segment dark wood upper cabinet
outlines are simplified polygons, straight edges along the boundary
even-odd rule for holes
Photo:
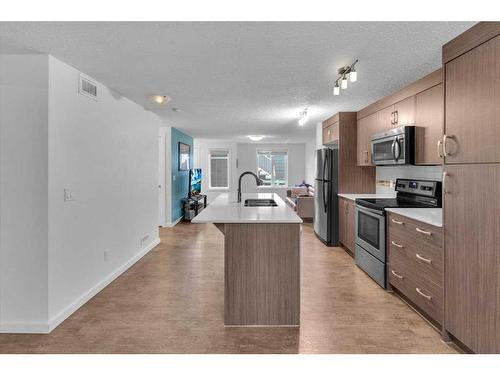
[[[365,145],[357,145],[357,129],[356,112],[340,112],[323,122],[323,129],[334,128],[333,137],[337,138],[330,146],[339,149],[339,180],[338,193],[371,193],[375,191],[375,167],[362,168],[356,165],[359,158],[356,149],[360,147],[366,149]],[[370,163],[364,165],[372,165]],[[371,160],[370,155],[368,160]]]
[[[394,126],[414,125],[415,121],[415,96],[413,95],[403,100],[395,103],[394,108]]]
[[[380,117],[378,113],[374,113],[357,121],[357,166],[372,166],[371,145],[371,136],[379,131],[379,127]]]
[[[499,35],[451,61],[446,64],[446,110],[445,139],[446,164],[467,163],[491,163],[500,162],[500,149],[499,145],[500,135],[500,37]]]
[[[416,95],[415,115],[416,137],[416,146],[415,165],[433,165],[442,164],[443,159],[439,156],[442,155],[441,145],[437,143],[442,141],[444,122],[444,84],[439,84]]]
[[[392,104],[391,106],[384,108],[380,110],[375,114],[377,118],[375,123],[371,128],[371,132],[368,142],[371,150],[371,136],[374,134],[381,133],[389,130],[395,126],[394,120],[395,116],[394,106]]]
[[[444,103],[443,95],[443,69],[439,69],[403,88],[397,92],[381,99],[357,112],[358,124],[358,135],[357,164],[363,166],[372,165],[371,154],[371,137],[375,134],[387,131],[395,127],[407,125],[415,125],[422,128],[417,130],[416,148],[417,150],[416,165],[430,165],[443,164],[437,152],[437,142],[442,139],[443,131]]]

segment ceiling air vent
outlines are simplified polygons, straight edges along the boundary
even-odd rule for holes
[[[88,77],[87,77],[82,74],[80,74],[79,83],[79,93],[94,100],[97,100],[97,84],[92,80]]]

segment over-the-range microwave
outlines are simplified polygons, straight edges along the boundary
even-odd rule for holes
[[[371,146],[372,148],[372,160],[374,165],[397,165],[414,164],[415,144],[415,126],[402,126],[382,133],[376,134],[372,136]]]

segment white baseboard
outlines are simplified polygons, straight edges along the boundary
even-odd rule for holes
[[[78,298],[70,305],[61,311],[53,318],[49,322],[49,333],[87,302],[129,268],[160,243],[160,239],[157,238],[129,260],[85,293]]]
[[[177,224],[182,220],[182,217],[181,217],[176,220],[172,222],[166,223],[165,227],[173,227]]]
[[[47,323],[17,322],[3,322],[0,326],[0,333],[49,333],[87,302],[145,255],[160,243],[160,239],[157,238],[126,262],[85,293],[80,296],[72,303],[61,311]]]

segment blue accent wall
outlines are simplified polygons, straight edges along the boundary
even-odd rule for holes
[[[193,160],[193,138],[190,136],[172,127],[171,136],[171,144],[172,156],[171,161],[172,179],[171,177],[172,185],[172,221],[175,221],[182,216],[182,205],[181,200],[187,197],[189,186],[189,171],[179,171],[178,167],[179,147],[179,142],[181,142],[190,145],[190,168],[192,168]]]

